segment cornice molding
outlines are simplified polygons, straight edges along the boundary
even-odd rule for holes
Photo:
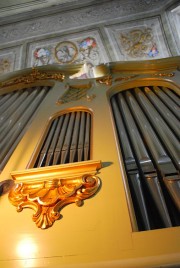
[[[52,86],[55,84],[51,82],[53,81],[57,81],[62,82],[67,79],[69,78],[69,76],[79,71],[82,66],[82,64],[79,64],[75,65],[49,65],[33,68],[29,68],[2,75],[0,78],[0,92],[1,94],[7,91],[7,89],[9,90],[20,89],[27,86],[27,84],[30,86],[37,86],[43,85]]]
[[[32,71],[29,73],[25,75],[20,76],[10,80],[2,82],[0,82],[0,86],[1,88],[13,86],[18,84],[22,84],[25,85],[34,83],[38,81],[51,80],[56,80],[61,82],[64,80],[65,76],[65,75],[59,72],[58,73],[52,72],[44,72],[37,70],[39,69],[33,68],[32,67]]]
[[[151,73],[169,70],[178,70],[180,67],[180,56],[175,56],[177,57],[172,57],[154,60],[138,61],[126,61],[112,62],[107,64],[109,67],[110,73],[134,73],[132,72],[139,73]]]
[[[76,28],[81,28],[85,26],[94,25],[98,23],[103,22],[114,19],[143,13],[148,12],[157,11],[162,9],[162,4],[165,5],[164,0],[151,0],[147,1],[137,0],[115,0],[111,1],[107,1],[105,4],[97,2],[96,6],[93,1],[90,5],[83,7],[77,8],[77,5],[73,10],[73,4],[70,11],[64,9],[62,13],[61,5],[57,5],[55,10],[56,14],[51,14],[51,8],[48,9],[46,16],[43,11],[39,12],[39,16],[33,19],[30,12],[23,21],[16,22],[12,24],[4,25],[0,27],[0,36],[1,44],[18,40],[26,39],[51,33],[60,33],[60,32]]]
[[[0,81],[0,91],[1,93],[7,90],[7,88],[14,90],[14,86],[19,89],[28,84],[31,85],[34,83],[36,85],[53,85],[50,81],[56,80],[64,83],[65,84],[73,81],[77,81],[77,88],[84,80],[84,83],[89,83],[95,81],[99,84],[104,84],[108,86],[112,84],[114,75],[122,75],[115,81],[125,81],[135,77],[135,75],[140,74],[151,74],[155,76],[164,77],[172,77],[175,70],[180,70],[180,56],[175,56],[177,57],[172,57],[154,60],[144,61],[126,61],[112,62],[105,64],[101,64],[94,67],[94,71],[95,77],[90,79],[77,80],[68,78],[73,74],[78,73],[81,69],[83,65],[82,64],[76,65],[48,65],[34,68],[36,69],[29,68],[1,76]],[[131,76],[128,75],[131,73]]]

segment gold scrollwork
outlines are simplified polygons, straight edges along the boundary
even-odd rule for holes
[[[29,84],[33,83],[38,80],[46,80],[50,79],[57,80],[62,82],[63,81],[65,77],[64,74],[61,73],[45,72],[40,71],[35,68],[32,68],[32,72],[26,75],[20,76],[21,77],[16,77],[10,80],[6,81],[0,83],[0,87],[4,87],[11,86],[22,83],[25,84]]]
[[[132,76],[118,77],[114,80],[115,82],[120,81],[124,81],[137,77],[137,75],[132,75]]]
[[[100,84],[104,84],[108,86],[111,86],[112,84],[112,77],[113,76],[110,75],[106,76],[95,80]]]
[[[81,100],[79,99],[86,98],[87,100],[91,100],[92,99],[88,99],[87,94],[88,96],[87,92],[91,89],[92,85],[90,84],[86,84],[82,85],[66,85],[67,89],[68,89],[62,97],[58,99],[59,100],[55,103],[58,105],[71,102],[74,101]]]
[[[15,186],[9,193],[9,200],[16,207],[18,212],[22,211],[25,208],[31,208],[35,212],[32,217],[38,228],[45,229],[51,227],[56,220],[60,219],[61,216],[60,211],[63,207],[71,203],[75,203],[78,206],[82,206],[83,200],[88,198],[95,194],[99,188],[100,184],[100,179],[96,176],[97,170],[102,167],[100,161],[84,161],[84,163],[77,163],[41,168],[26,170],[22,172],[16,172],[12,174],[13,179],[16,181]]]
[[[154,75],[152,76],[166,77],[172,77],[176,74],[172,73],[156,73],[151,75]]]

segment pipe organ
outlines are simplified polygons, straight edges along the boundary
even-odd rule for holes
[[[144,267],[178,267],[180,263],[180,220],[179,216],[180,204],[179,151],[179,111],[180,57],[140,62],[117,62],[94,67],[94,78],[76,79],[81,66],[46,66],[20,71],[2,76],[0,80],[0,164],[1,168],[0,179],[0,209],[1,227],[6,226],[6,231],[1,228],[1,238],[0,259],[3,267]]]
[[[133,205],[136,206],[137,220],[142,229],[148,230],[152,228],[159,228],[177,226],[180,224],[179,219],[180,197],[178,173],[179,167],[179,138],[180,136],[178,118],[178,101],[175,91],[162,87],[143,87],[124,91],[119,93],[112,97],[112,105],[121,145],[123,149],[124,161],[127,171],[129,179],[129,186],[134,197]],[[172,105],[165,106],[166,102]],[[163,99],[159,98],[160,95]],[[157,110],[153,105],[154,103]],[[151,205],[154,209],[152,210]]]
[[[87,112],[81,111],[75,110],[77,111],[67,113],[59,116],[53,120],[49,128],[48,133],[41,150],[38,156],[37,162],[34,167],[40,167],[61,164],[70,163],[75,162],[86,161],[90,159],[90,137],[91,115]]]
[[[0,148],[1,152],[0,159],[0,171],[4,167],[10,156],[17,145],[20,139],[30,123],[32,117],[36,110],[43,100],[46,95],[48,91],[48,87],[36,87],[34,88],[27,88],[10,92],[6,94],[1,95],[0,98],[1,128],[1,143]]]

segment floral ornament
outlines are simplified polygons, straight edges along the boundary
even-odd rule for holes
[[[46,57],[50,56],[50,53],[48,49],[44,48],[38,48],[34,53],[35,58],[38,59],[44,56],[46,56]]]
[[[153,35],[153,30],[150,28],[142,28],[138,29],[134,29],[130,31],[121,33],[120,38],[120,43],[121,41],[122,48],[125,52],[126,55],[133,58],[141,58],[148,55],[149,52],[152,47],[153,43],[154,36]]]
[[[34,51],[34,56],[36,60],[35,65],[35,66],[39,66],[48,64],[50,60],[50,51],[48,49],[44,48],[39,48]]]
[[[0,74],[6,73],[10,71],[11,67],[11,61],[10,63],[9,59],[5,59],[7,58],[3,59],[0,59]]]
[[[150,57],[154,57],[158,55],[159,52],[156,45],[157,44],[153,44],[152,48],[150,50],[147,55]]]
[[[55,57],[57,61],[58,62],[62,64],[66,63],[67,64],[74,62],[78,54],[78,50],[76,46],[77,45],[72,42],[68,41],[66,41],[58,43],[56,47],[55,48]]]
[[[85,50],[89,49],[94,48],[97,46],[96,40],[94,38],[88,37],[81,42],[80,41],[80,45],[79,43],[80,50]]]
[[[97,43],[95,39],[96,38],[88,37],[82,40],[83,41],[78,42],[79,48],[79,56],[77,62],[78,63],[89,63],[93,65],[98,65],[100,62],[100,57],[98,48]]]

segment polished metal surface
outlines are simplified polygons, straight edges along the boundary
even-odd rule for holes
[[[81,111],[73,111],[75,112],[68,113],[61,115],[53,120],[50,126],[42,148],[40,150],[38,157],[38,161],[36,167],[50,166],[52,165],[69,163],[89,160],[90,156],[90,143],[91,121],[91,116],[89,113]]]
[[[0,157],[0,169],[2,169],[17,145],[21,138],[23,133],[31,121],[32,116],[34,115],[38,107],[45,97],[48,91],[48,87],[37,87],[32,90],[32,88],[24,89],[20,91],[15,91],[1,96],[1,100],[4,101],[1,107],[1,116],[0,121],[1,119],[0,129],[1,133],[0,134],[0,148],[1,152]]]
[[[147,231],[149,229],[159,228],[162,223],[164,227],[173,226],[178,213],[176,211],[172,216],[171,206],[176,206],[173,210],[180,209],[180,188],[178,172],[179,160],[179,136],[175,135],[179,132],[179,125],[174,126],[175,123],[179,122],[177,116],[177,102],[178,98],[175,93],[166,88],[155,87],[152,89],[148,87],[136,88],[119,93],[112,97],[111,102],[116,124],[117,132],[122,149],[126,168],[131,192],[136,206],[136,213],[140,209],[142,218],[141,223]],[[153,218],[150,206],[151,199],[157,210],[161,222],[159,227],[154,227]],[[171,103],[171,111],[167,103]],[[167,197],[167,190],[171,198]],[[173,201],[173,205],[172,204],[171,197]]]

